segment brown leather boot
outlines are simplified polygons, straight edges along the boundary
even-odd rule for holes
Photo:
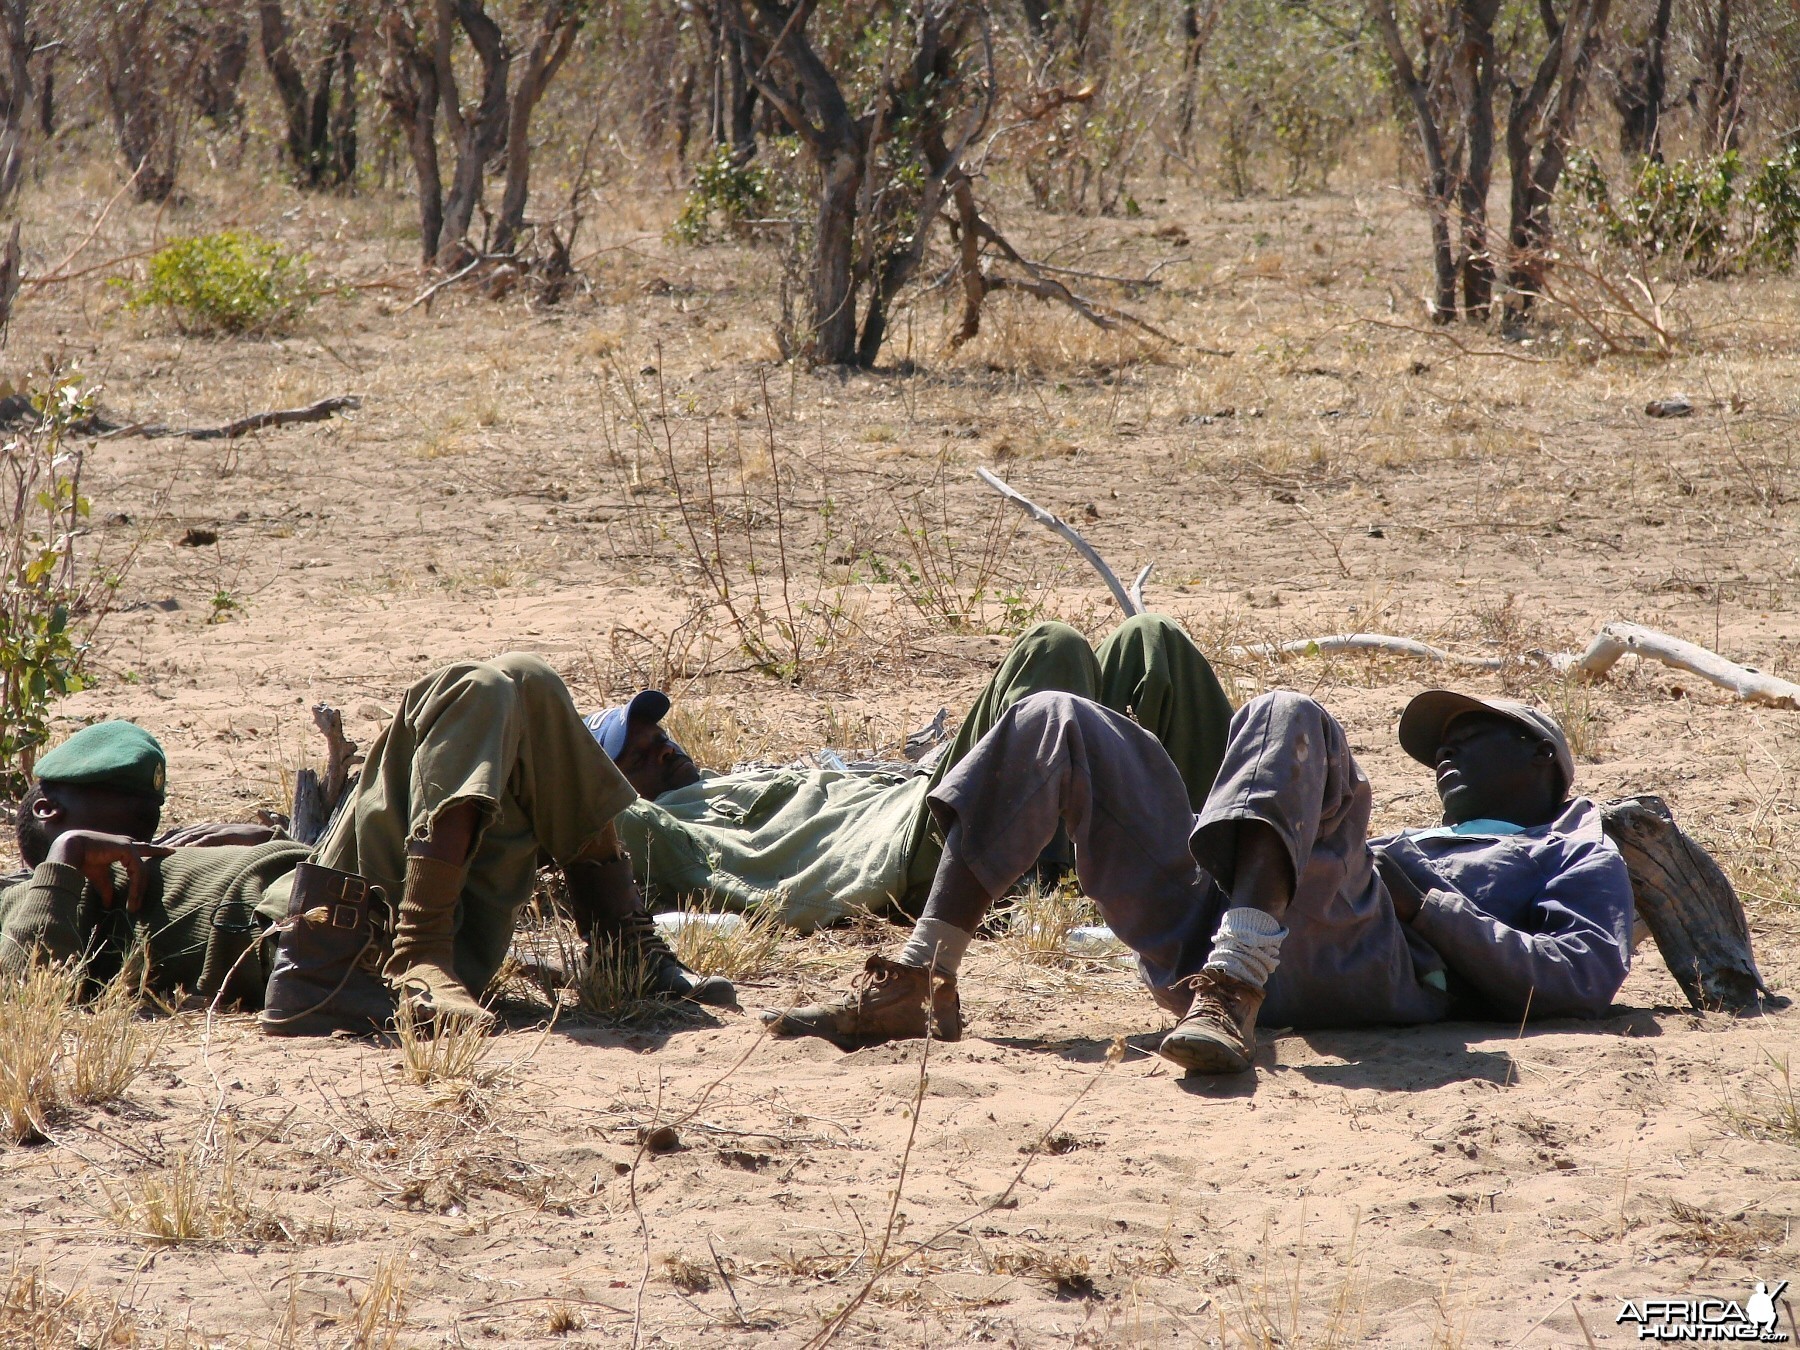
[[[941,1041],[959,1041],[963,1028],[955,975],[935,975],[923,968],[903,965],[872,954],[848,993],[831,1001],[800,1007],[784,1013],[767,1012],[762,1015],[772,1034],[785,1036],[814,1035],[847,1045],[869,1045],[895,1039],[917,1039],[930,1034]]]
[[[1189,1071],[1208,1074],[1240,1073],[1252,1068],[1255,1049],[1255,1020],[1264,996],[1264,990],[1216,971],[1204,970],[1189,980],[1195,995],[1187,1013],[1161,1043],[1159,1053]]]
[[[731,982],[719,976],[702,976],[682,964],[643,905],[628,856],[622,853],[612,857],[581,857],[563,865],[572,913],[579,934],[587,941],[591,959],[634,959],[642,965],[645,997],[688,999],[715,1006],[734,1006],[737,994]]]
[[[467,870],[466,864],[454,864],[414,853],[406,858],[405,891],[397,911],[392,953],[383,972],[399,997],[409,1000],[415,1020],[428,1021],[444,1015],[489,1022],[493,1019],[455,973],[455,912]]]

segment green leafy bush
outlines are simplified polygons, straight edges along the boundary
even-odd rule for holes
[[[53,376],[45,389],[30,396],[37,420],[0,446],[0,517],[6,525],[0,545],[0,797],[17,798],[28,784],[37,752],[47,739],[49,713],[55,699],[84,688],[86,645],[73,629],[74,616],[84,613],[91,626],[103,612],[117,579],[77,579],[75,543],[90,512],[90,502],[81,490],[82,453],[65,445],[68,432],[93,414],[93,394],[70,377]]]
[[[158,308],[168,312],[183,332],[265,332],[280,329],[299,317],[317,296],[302,257],[269,240],[250,233],[227,231],[208,235],[175,240],[151,257],[146,282],[133,293],[130,303],[133,309]]]
[[[1697,160],[1644,161],[1624,189],[1616,193],[1594,157],[1584,154],[1573,157],[1568,177],[1579,223],[1612,244],[1654,258],[1677,260],[1703,275],[1757,268],[1790,269],[1800,246],[1800,150],[1789,148],[1750,171],[1736,150]]]
[[[682,243],[699,245],[714,237],[712,218],[716,212],[722,219],[725,231],[735,232],[742,221],[759,217],[771,198],[767,169],[753,160],[741,165],[735,163],[729,146],[720,145],[696,167],[694,184],[671,229],[671,236]]]

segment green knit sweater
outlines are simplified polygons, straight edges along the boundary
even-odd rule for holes
[[[311,850],[291,840],[248,846],[188,847],[147,863],[144,897],[138,914],[129,915],[121,904],[108,911],[77,869],[48,861],[0,892],[0,972],[21,974],[35,957],[54,961],[87,955],[93,978],[109,978],[132,948],[143,944],[149,956],[149,986],[159,992],[198,990],[210,950],[216,962],[228,954],[230,958],[284,912],[288,887],[285,880]]]

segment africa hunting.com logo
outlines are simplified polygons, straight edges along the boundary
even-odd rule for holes
[[[1780,1329],[1781,1315],[1776,1304],[1789,1286],[1784,1280],[1772,1289],[1759,1280],[1750,1296],[1740,1304],[1736,1300],[1716,1298],[1624,1300],[1615,1321],[1619,1325],[1635,1325],[1638,1340],[1782,1343],[1790,1341],[1793,1322],[1791,1305],[1788,1309],[1787,1330]]]

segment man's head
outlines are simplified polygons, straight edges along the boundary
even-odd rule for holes
[[[21,857],[33,868],[43,861],[55,839],[67,830],[80,829],[147,840],[157,833],[165,794],[166,760],[161,746],[151,734],[130,722],[110,721],[83,728],[36,763],[36,782],[20,805],[16,827]]]
[[[629,703],[588,717],[585,722],[599,744],[642,797],[653,800],[664,793],[701,782],[700,771],[691,759],[660,725],[672,705],[664,693],[648,689],[635,695]]]
[[[1398,729],[1401,745],[1411,757],[1436,769],[1436,785],[1448,825],[1481,819],[1498,819],[1531,828],[1553,820],[1567,799],[1574,774],[1573,757],[1559,725],[1544,711],[1512,700],[1477,698],[1444,690],[1432,690],[1415,697],[1404,712]]]

